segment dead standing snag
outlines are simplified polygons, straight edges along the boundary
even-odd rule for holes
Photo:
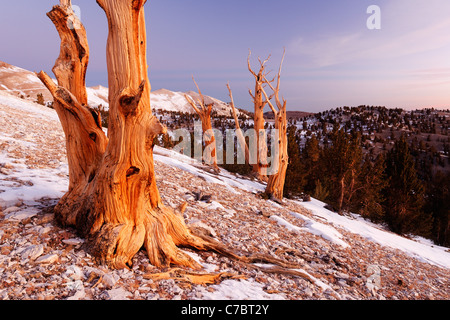
[[[207,104],[206,105],[204,97],[198,85],[193,76],[192,78],[197,88],[199,94],[199,98],[197,99],[198,107],[196,104],[186,93],[185,98],[199,116],[201,120],[202,124],[202,130],[204,134],[205,144],[204,161],[209,164],[211,164],[215,172],[221,172],[217,164],[217,155],[216,142],[211,122],[211,115],[213,103]]]

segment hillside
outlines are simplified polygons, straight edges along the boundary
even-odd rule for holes
[[[314,116],[314,114],[310,112],[296,111],[288,111],[286,112],[287,116],[287,119],[290,120],[298,119],[307,117]],[[267,120],[272,120],[274,119],[274,115],[272,111],[268,112],[265,112],[264,114],[264,118]]]
[[[206,286],[198,285],[179,279],[156,279],[165,270],[159,270],[150,265],[144,253],[140,252],[134,259],[132,269],[116,271],[97,264],[83,248],[83,241],[70,229],[62,229],[53,222],[52,208],[67,189],[68,181],[64,136],[55,111],[19,97],[15,93],[2,90],[0,97],[0,299],[132,299],[136,300],[179,299],[193,300],[220,299],[421,299],[449,299],[450,253],[448,249],[436,246],[421,238],[408,239],[386,231],[384,227],[368,222],[356,215],[340,216],[324,208],[324,204],[314,199],[310,202],[287,200],[283,206],[262,198],[257,194],[265,189],[263,185],[223,171],[220,175],[211,174],[199,162],[159,147],[155,149],[156,170],[158,187],[166,205],[177,208],[185,201],[189,205],[183,216],[187,223],[206,229],[218,240],[244,254],[248,252],[266,254],[297,264],[295,275],[263,272],[267,265],[255,264],[254,268],[211,252],[186,251],[201,264],[206,272],[224,273],[224,281]],[[197,201],[199,192],[208,196],[209,200]]]
[[[29,101],[36,101],[38,94],[43,94],[45,103],[53,101],[53,99],[47,90],[33,72],[0,61],[0,90]],[[187,94],[196,101],[199,97],[198,93],[191,91],[185,93],[181,92],[175,92],[165,89],[160,89],[152,92],[151,99],[151,105],[154,110],[171,112],[196,113],[185,99],[184,95]],[[108,88],[100,86],[87,87],[88,99],[88,104],[94,108],[102,105],[104,109],[108,110]],[[213,103],[213,111],[220,116],[230,116],[231,109],[228,104],[217,99],[205,95],[205,102],[208,104]]]
[[[409,143],[414,144],[421,153],[430,153],[432,158],[441,158],[441,160],[433,159],[433,165],[439,165],[439,170],[450,170],[449,158],[450,146],[449,130],[450,124],[450,110],[436,110],[432,108],[420,110],[389,109],[385,107],[369,106],[359,106],[357,107],[347,107],[332,109],[312,115],[297,118],[295,123],[298,129],[303,130],[302,136],[309,136],[313,133],[321,139],[333,130],[333,126],[337,125],[349,132],[359,133],[363,139],[365,150],[374,154],[378,154],[383,150],[390,149],[396,139],[405,133]]]

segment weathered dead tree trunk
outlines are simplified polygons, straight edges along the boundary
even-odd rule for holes
[[[102,129],[100,114],[90,109],[87,105],[87,94],[85,84],[86,71],[89,59],[89,49],[85,29],[73,11],[70,0],[61,0],[60,5],[54,6],[52,10],[47,14],[54,24],[61,38],[61,47],[60,54],[53,68],[58,83],[57,87],[52,80],[45,72],[40,72],[38,76],[54,97],[54,108],[58,115],[65,133],[69,168],[69,190],[56,207],[56,219],[62,223],[75,224],[75,217],[73,210],[77,196],[82,193],[89,179],[95,176],[107,145],[108,139]]]
[[[264,108],[268,101],[263,99],[263,85],[267,82],[266,78],[267,74],[265,70],[266,64],[269,61],[270,55],[266,60],[262,61],[258,58],[260,66],[258,73],[254,72],[252,68],[250,62],[251,51],[250,51],[247,59],[248,69],[255,79],[255,90],[254,95],[250,89],[249,91],[254,103],[254,128],[256,136],[256,143],[257,147],[256,158],[256,162],[253,166],[253,172],[257,177],[259,179],[263,181],[267,181],[268,154],[267,143],[266,144],[267,139],[265,129]]]
[[[206,104],[204,97],[198,85],[193,76],[193,80],[197,88],[199,95],[199,99],[197,99],[198,107],[197,107],[195,102],[185,93],[185,97],[188,102],[199,116],[202,124],[203,137],[205,141],[205,149],[203,153],[203,159],[205,163],[211,165],[215,172],[221,172],[217,164],[216,143],[215,136],[212,128],[211,119],[211,115],[213,104]]]
[[[199,267],[195,261],[176,247],[181,246],[206,249],[206,242],[191,234],[181,217],[163,205],[156,184],[153,156],[153,139],[166,130],[151,113],[150,102],[150,85],[147,74],[145,17],[143,7],[145,0],[97,0],[98,4],[104,9],[108,20],[109,28],[107,51],[110,114],[108,135],[109,142],[102,132],[98,115],[91,113],[84,105],[86,101],[84,82],[88,52],[85,31],[71,9],[70,1],[62,1],[60,6],[55,6],[49,15],[59,31],[61,38],[61,56],[57,61],[54,70],[59,82],[57,87],[43,71],[38,75],[51,92],[67,138],[67,153],[69,160],[71,185],[69,191],[60,201],[55,211],[58,221],[64,225],[76,227],[79,234],[87,239],[87,247],[93,256],[114,268],[123,268],[130,264],[134,255],[144,246],[152,264],[161,267],[173,264],[195,268]],[[68,24],[68,19],[77,22]],[[66,26],[76,26],[71,29]]]
[[[264,89],[262,89],[263,94],[267,100],[270,107],[274,113],[275,121],[275,128],[277,131],[278,135],[276,143],[278,144],[278,155],[271,155],[276,163],[271,165],[276,171],[269,176],[269,180],[266,188],[265,193],[275,200],[281,202],[283,198],[285,180],[288,164],[288,148],[287,129],[286,100],[281,101],[279,96],[282,65],[284,60],[285,53],[284,51],[277,78],[277,85],[275,89],[271,83],[267,81],[268,84],[274,92],[275,100],[278,110],[278,112],[271,102]]]
[[[237,116],[236,108],[235,107],[234,100],[231,88],[229,84],[226,85],[228,89],[231,102],[230,103],[232,109],[232,113],[235,123],[237,139],[240,146],[241,150],[243,150],[245,158],[245,162],[247,165],[250,164],[250,159],[249,148],[247,144],[243,133],[240,127],[239,120]]]

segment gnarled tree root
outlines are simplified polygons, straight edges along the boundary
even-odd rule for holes
[[[127,221],[120,223],[105,222],[99,227],[92,226],[87,236],[86,248],[99,263],[105,264],[115,269],[121,269],[131,267],[133,258],[141,248],[145,248],[146,252],[151,264],[159,268],[166,268],[172,265],[187,267],[196,270],[203,268],[188,255],[178,248],[183,247],[199,250],[206,250],[210,244],[199,237],[192,235],[186,226],[182,218],[170,209],[165,207],[147,210],[145,215],[139,219],[139,223],[132,221]]]
[[[146,279],[159,280],[175,279],[174,280],[182,282],[187,282],[193,284],[207,285],[208,284],[215,284],[220,282],[226,279],[245,279],[245,276],[225,272],[219,273],[200,273],[190,272],[179,268],[175,268],[166,272],[158,273],[149,273],[142,276]]]
[[[240,255],[209,236],[203,229],[197,227],[191,228],[191,232],[208,243],[208,247],[209,249],[245,265],[250,268],[255,269],[268,273],[273,273],[286,275],[290,275],[302,278],[310,282],[315,285],[317,285],[317,280],[304,271],[300,270],[299,266],[293,263],[278,259],[267,254],[262,254]],[[266,264],[261,266],[256,264]]]

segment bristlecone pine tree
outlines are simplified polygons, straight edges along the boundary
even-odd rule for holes
[[[202,125],[203,137],[205,140],[205,147],[203,160],[208,164],[211,165],[215,172],[220,172],[217,162],[217,157],[216,142],[214,133],[212,129],[211,119],[211,115],[213,103],[207,105],[199,87],[193,76],[192,78],[197,88],[199,94],[198,105],[185,93],[185,97],[188,102],[200,117]]]
[[[274,113],[275,125],[278,135],[277,140],[272,143],[277,143],[277,154],[272,156],[274,163],[272,166],[275,171],[270,175],[265,192],[269,196],[278,202],[282,202],[284,191],[284,187],[288,163],[287,119],[286,108],[286,100],[281,101],[279,95],[280,88],[281,72],[285,55],[284,51],[280,65],[277,80],[277,84],[276,88],[264,77],[265,82],[270,86],[274,93],[275,100],[278,110],[276,110],[263,87],[261,90],[267,102]]]
[[[150,84],[147,73],[146,48],[146,33],[144,11],[145,0],[98,0],[97,2],[107,15],[109,34],[107,45],[107,57],[110,111],[108,137],[103,133],[99,114],[88,108],[85,84],[86,70],[89,58],[89,51],[85,29],[72,10],[71,0],[62,0],[48,14],[58,31],[61,39],[61,52],[53,69],[58,82],[56,86],[46,73],[41,71],[38,76],[54,97],[54,107],[58,114],[65,133],[70,181],[69,190],[55,208],[55,217],[60,224],[75,227],[81,236],[86,238],[89,251],[101,262],[118,269],[129,266],[134,255],[144,246],[152,264],[160,268],[172,264],[196,268],[200,267],[193,259],[179,250],[179,245],[203,250],[208,248],[208,242],[191,234],[180,216],[163,205],[156,183],[153,156],[154,137],[167,131],[152,114],[150,104]]]
[[[230,104],[232,112],[232,115],[234,119],[235,123],[237,140],[241,149],[244,154],[245,160],[245,164],[249,165],[251,161],[250,157],[249,148],[245,139],[244,135],[240,126],[238,117],[231,88],[229,84],[230,83],[227,83],[227,87],[229,92],[229,96],[231,101]]]
[[[252,164],[253,168],[253,172],[259,180],[267,181],[267,173],[268,161],[267,156],[268,152],[266,140],[267,140],[265,130],[264,108],[268,101],[263,99],[263,87],[267,82],[266,77],[267,73],[265,69],[266,65],[270,58],[270,56],[265,60],[258,59],[260,67],[257,73],[252,68],[250,62],[251,51],[250,51],[247,59],[248,69],[255,79],[255,92],[249,91],[254,103],[254,128],[256,136],[256,143],[257,147],[256,158],[256,163]],[[273,98],[272,95],[269,100]]]

